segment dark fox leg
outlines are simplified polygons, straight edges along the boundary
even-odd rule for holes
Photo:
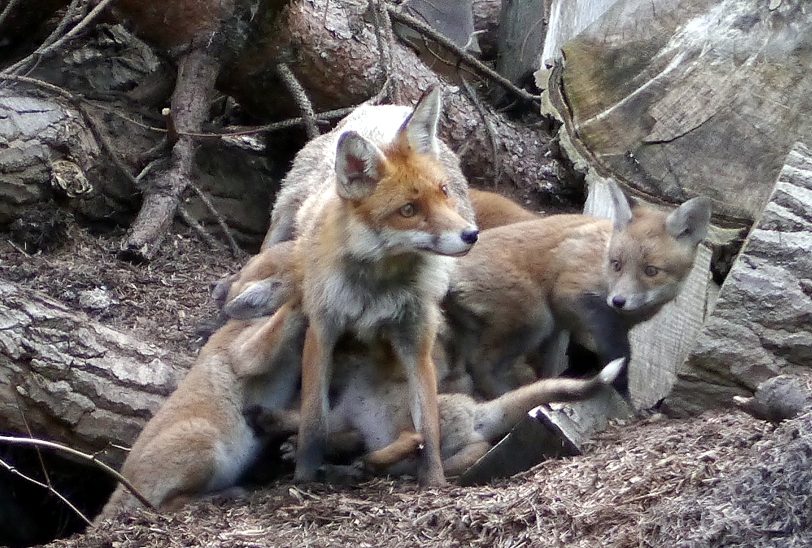
[[[600,360],[601,368],[617,358],[627,358],[623,370],[611,385],[626,399],[629,400],[628,377],[628,367],[631,357],[631,348],[629,340],[629,327],[620,315],[609,307],[599,295],[583,297],[579,304],[581,321],[592,337]]]

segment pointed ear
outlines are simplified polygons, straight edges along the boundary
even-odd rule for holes
[[[354,201],[364,199],[372,193],[381,178],[385,157],[377,146],[354,131],[348,131],[340,136],[338,141],[335,166],[337,181],[337,192],[341,198]]]
[[[629,201],[615,182],[610,179],[607,184],[614,209],[614,226],[615,230],[622,230],[626,228],[633,218]]]
[[[696,197],[684,203],[666,217],[666,230],[673,237],[678,240],[683,240],[693,245],[698,245],[707,235],[711,214],[711,201],[705,197]]]
[[[398,133],[398,141],[409,146],[411,150],[419,154],[431,154],[437,156],[439,152],[439,146],[437,136],[437,131],[442,104],[440,86],[434,86],[425,93],[416,106],[414,110],[404,122]]]
[[[251,284],[223,307],[223,313],[232,318],[246,320],[274,313],[287,299],[287,293],[283,288],[283,284],[277,279],[271,277]]]

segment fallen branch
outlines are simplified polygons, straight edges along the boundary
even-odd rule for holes
[[[313,139],[319,136],[320,132],[315,120],[315,114],[312,104],[308,98],[305,90],[299,82],[287,64],[283,63],[279,63],[276,68],[278,74],[286,86],[296,102],[302,116],[308,139]]]
[[[179,134],[178,140],[171,148],[169,167],[149,178],[142,206],[125,239],[120,246],[119,257],[132,262],[148,262],[158,249],[175,215],[182,195],[190,182],[194,156],[194,139],[179,133],[183,131],[198,132],[208,112],[209,101],[220,66],[219,60],[211,53],[203,49],[195,49],[183,55],[179,64],[177,81],[171,104],[171,112]]]
[[[499,84],[522,99],[533,101],[539,101],[541,96],[532,94],[523,89],[518,87],[489,67],[459,47],[455,43],[436,31],[427,24],[407,14],[393,6],[387,6],[387,10],[392,19],[408,26],[453,52],[459,57],[461,61],[475,69],[481,75]]]
[[[227,224],[206,194],[196,185],[192,183],[188,183],[190,187],[203,203],[216,220],[228,242],[231,253],[235,259],[239,259],[243,257],[243,251],[235,241]]]
[[[90,462],[113,477],[120,483],[137,499],[145,506],[150,509],[155,510],[154,506],[123,476],[118,472],[103,462],[97,459],[94,455],[85,453],[64,445],[58,443],[32,438],[25,438],[10,436],[0,436],[0,442],[7,443],[13,445],[24,445],[36,447],[41,447],[63,452],[86,461]],[[41,486],[48,487],[42,483]]]

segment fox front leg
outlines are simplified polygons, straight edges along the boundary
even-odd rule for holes
[[[625,399],[629,399],[628,365],[631,359],[631,348],[629,338],[629,327],[620,314],[608,306],[602,297],[595,295],[586,297],[581,300],[581,321],[591,336],[602,367],[619,358],[626,358],[625,364],[622,371],[613,382],[612,385]]]
[[[421,484],[435,486],[447,483],[443,472],[440,448],[440,435],[436,372],[431,353],[436,331],[431,328],[428,333],[400,333],[392,339],[394,351],[406,372],[409,387],[412,417],[416,431],[422,436],[424,446],[421,455],[421,464],[418,476]]]
[[[298,444],[294,480],[300,482],[311,482],[316,480],[319,467],[323,464],[327,442],[328,428],[328,391],[331,374],[333,349],[335,344],[335,337],[320,328],[313,321],[306,331],[302,365],[302,387],[301,420],[299,428]]]

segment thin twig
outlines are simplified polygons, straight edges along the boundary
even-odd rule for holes
[[[241,249],[234,239],[228,226],[223,218],[219,213],[205,193],[196,185],[190,182],[189,185],[201,200],[210,212],[213,215],[228,241],[232,256],[237,259],[241,258],[243,254]]]
[[[65,44],[74,38],[88,27],[95,19],[113,0],[101,0],[78,24],[60,38],[46,46],[38,48],[35,52],[6,69],[2,71],[2,74],[12,74],[16,73],[23,67],[30,63],[32,59],[36,58],[41,59],[59,50]]]
[[[462,73],[460,73],[459,77],[462,84],[463,88],[476,108],[483,122],[486,132],[491,150],[494,182],[494,188],[498,187],[499,179],[501,176],[501,164],[499,159],[495,131],[488,117],[484,107],[476,96],[476,92],[471,86]]]
[[[387,6],[387,10],[392,19],[404,24],[437,42],[453,52],[465,63],[475,69],[480,74],[498,83],[514,94],[526,100],[539,100],[541,96],[532,94],[523,89],[518,87],[510,81],[462,49],[449,39],[438,32],[427,24],[407,14],[393,6]]]
[[[303,119],[306,132],[309,139],[314,139],[320,135],[320,131],[315,120],[316,115],[311,102],[308,97],[304,88],[286,63],[277,63],[276,68],[277,72],[296,102]]]
[[[202,237],[207,244],[212,248],[218,250],[222,249],[223,245],[194,218],[186,207],[181,205],[178,209],[178,213],[185,223]]]
[[[57,40],[64,35],[66,27],[75,20],[80,20],[83,15],[88,3],[88,0],[73,0],[66,9],[64,14],[58,25],[54,29],[43,42],[40,46],[40,48],[46,47],[52,44]],[[40,56],[37,56],[39,61]]]
[[[85,453],[64,445],[49,441],[31,438],[24,438],[9,436],[0,436],[0,441],[14,445],[21,445],[38,446],[61,451],[90,462],[106,472],[113,477],[120,483],[140,502],[149,509],[155,510],[154,506],[123,476],[118,472],[92,455]]]
[[[33,434],[24,412],[23,412],[20,400],[19,393],[14,392],[16,407],[28,434],[28,437],[33,439]],[[53,487],[39,447],[35,447],[35,448],[42,472],[49,487]]]
[[[50,485],[50,480],[48,484],[39,481],[23,473],[15,467],[0,459],[0,465],[9,472],[50,492],[58,498],[74,512],[84,521],[89,525],[92,525],[91,521],[73,504],[59,492]]]

